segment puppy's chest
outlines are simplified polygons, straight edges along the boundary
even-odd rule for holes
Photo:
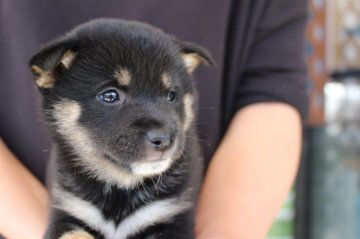
[[[61,198],[58,198],[57,208],[66,212],[72,216],[83,222],[91,228],[97,231],[103,235],[105,239],[125,239],[140,233],[151,226],[158,224],[171,222],[171,219],[177,215],[191,208],[191,203],[176,197],[168,198],[156,199],[152,201],[133,208],[134,202],[128,201],[121,201],[121,196],[117,205],[112,202],[115,198],[108,196],[107,200],[103,200],[105,203],[96,205],[95,203],[84,199],[72,193],[65,191],[61,191]],[[114,196],[113,192],[110,196]]]
[[[91,204],[95,205],[98,210],[99,210],[106,220],[113,221],[116,226],[120,224],[126,218],[138,211],[142,208],[153,203],[155,201],[162,200],[162,196],[157,198],[152,194],[146,191],[139,190],[135,191],[125,191],[106,192],[90,199]]]
[[[106,220],[114,222],[114,225],[118,225],[126,218],[143,208],[156,202],[162,201],[171,198],[175,199],[180,198],[186,188],[180,184],[168,183],[172,180],[165,180],[154,184],[153,180],[147,180],[137,187],[132,189],[120,189],[115,186],[109,186],[101,182],[95,180],[82,178],[81,180],[75,180],[66,185],[62,182],[58,182],[65,191],[70,192],[94,206]],[[66,197],[64,200],[68,200]]]

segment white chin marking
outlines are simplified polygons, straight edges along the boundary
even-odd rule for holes
[[[131,168],[133,174],[141,176],[150,176],[160,174],[167,170],[171,165],[172,161],[171,157],[166,159],[158,161],[153,161],[138,163],[132,165]]]

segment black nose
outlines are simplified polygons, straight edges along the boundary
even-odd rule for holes
[[[148,141],[150,144],[150,146],[157,150],[162,151],[163,151],[169,148],[173,143],[174,137],[172,132],[168,130],[162,129],[153,129],[149,131],[148,131],[146,135],[146,137]]]

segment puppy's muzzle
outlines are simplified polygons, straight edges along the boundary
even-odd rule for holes
[[[153,129],[149,130],[146,134],[146,137],[147,143],[151,149],[158,151],[165,151],[169,149],[173,146],[174,143],[175,133],[171,130],[163,128],[156,128],[158,129]]]

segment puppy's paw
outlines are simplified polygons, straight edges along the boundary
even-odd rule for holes
[[[64,233],[59,239],[95,239],[94,237],[87,232],[82,230],[74,230],[76,231],[72,231]]]

